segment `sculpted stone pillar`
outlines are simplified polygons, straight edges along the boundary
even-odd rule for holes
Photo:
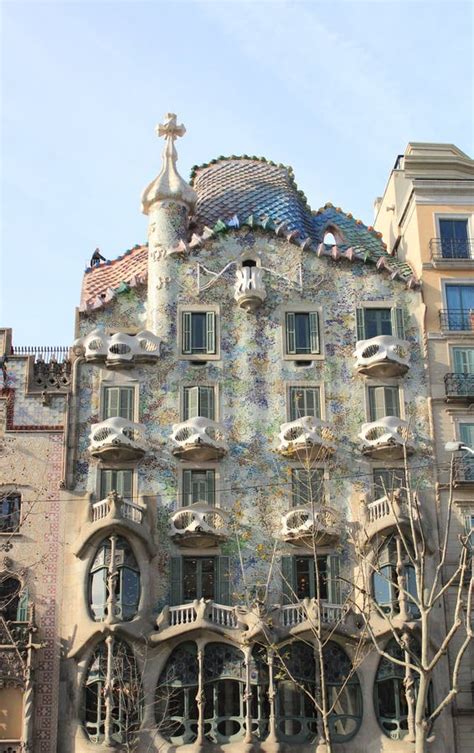
[[[276,692],[274,682],[274,653],[272,649],[268,649],[267,657],[268,661],[269,679],[268,697],[269,699],[269,732],[267,740],[270,742],[277,742],[278,740],[276,729],[276,721],[275,704]]]
[[[196,699],[198,710],[198,729],[196,743],[201,747],[204,743],[204,716],[205,704],[204,681],[204,656],[205,646],[202,642],[198,642],[197,647],[198,669],[198,689]]]

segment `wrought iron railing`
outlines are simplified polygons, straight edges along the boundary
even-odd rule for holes
[[[474,331],[474,309],[447,309],[445,310],[440,310],[440,325],[443,330],[454,331]]]
[[[474,401],[474,374],[464,373],[447,373],[444,378],[446,397],[451,398],[472,398]]]
[[[456,262],[469,261],[474,261],[474,241],[466,239],[450,239],[432,238],[429,245],[432,261],[452,261]]]
[[[36,346],[13,346],[11,355],[20,356],[27,356],[31,355],[35,356],[35,361],[42,361],[49,364],[52,361],[62,362],[69,359],[70,350],[69,346]]]
[[[454,459],[454,483],[457,484],[474,484],[474,456],[461,454]]]

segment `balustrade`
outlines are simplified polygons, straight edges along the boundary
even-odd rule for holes
[[[355,367],[360,373],[376,377],[388,377],[401,376],[407,372],[409,368],[409,344],[408,342],[389,335],[382,335],[365,340],[357,341],[354,354],[356,361]]]
[[[142,506],[123,499],[112,492],[108,497],[92,504],[91,509],[91,514],[92,522],[96,522],[103,519],[109,515],[120,518],[127,519],[139,524],[143,522],[145,510]]]

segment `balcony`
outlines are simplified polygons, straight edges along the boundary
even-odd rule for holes
[[[279,436],[280,443],[278,450],[283,456],[300,460],[315,460],[324,458],[334,454],[336,449],[335,438],[327,424],[318,418],[310,416],[306,416],[281,425]]]
[[[440,326],[443,331],[470,332],[474,332],[474,309],[450,309],[448,310],[440,310]]]
[[[173,425],[171,439],[174,445],[173,454],[183,460],[196,461],[206,461],[219,459],[227,453],[227,447],[223,439],[223,429],[219,424],[207,418],[201,417],[195,417],[181,423]]]
[[[218,545],[228,538],[229,533],[226,527],[227,521],[227,514],[221,510],[204,502],[199,502],[190,506],[181,508],[172,515],[170,536],[177,545],[188,547],[204,548]]]
[[[354,355],[356,359],[355,367],[360,374],[379,378],[383,378],[403,376],[409,370],[409,343],[389,335],[382,335],[367,340],[357,341]]]
[[[330,545],[335,543],[340,535],[340,516],[337,511],[329,507],[322,507],[313,511],[309,505],[292,509],[283,515],[280,536],[285,542],[299,546],[310,545],[314,540],[319,545]]]
[[[116,519],[121,519],[128,520],[140,525],[143,522],[146,510],[143,506],[135,504],[121,497],[115,492],[111,492],[105,499],[92,503],[90,510],[90,518],[91,522],[95,523],[109,517]]]
[[[185,632],[189,632],[201,628],[207,629],[212,626],[222,629],[234,631],[242,627],[238,620],[236,607],[222,605],[210,600],[199,599],[192,602],[176,606],[166,606],[156,620],[157,632],[152,637],[152,642],[158,642],[167,638],[173,634],[180,635]]]
[[[419,524],[418,506],[415,501],[411,504],[411,511],[406,496],[405,490],[398,489],[371,502],[366,502],[364,511],[365,523],[365,533],[368,540],[372,539],[375,535],[384,534],[391,530],[395,530],[399,528],[410,531],[412,523],[417,529]]]
[[[244,266],[236,270],[236,281],[234,287],[234,297],[240,307],[247,311],[253,311],[261,305],[266,297],[266,290],[262,279],[263,275],[263,270],[255,266]]]
[[[120,417],[113,417],[91,426],[89,452],[95,457],[108,461],[123,461],[136,460],[142,457],[147,449],[145,438],[145,427],[141,424],[136,423]]]
[[[319,615],[317,600],[308,598],[297,603],[281,606],[278,615],[278,621],[282,628],[288,630],[303,625],[308,622],[312,625],[317,624]],[[320,602],[321,623],[332,626],[344,622],[346,609],[343,605],[337,604],[331,604],[327,602]]]
[[[468,485],[473,486],[474,484],[474,456],[467,454],[461,454],[454,458],[454,486],[456,487]]]
[[[387,416],[376,421],[363,424],[359,437],[362,441],[361,451],[366,455],[378,460],[395,460],[402,459],[406,454],[409,455],[413,454],[414,450],[413,446],[409,443],[409,427],[407,422],[395,416]]]
[[[161,340],[152,333],[146,330],[141,331],[135,335],[131,335],[124,333],[116,333],[108,336],[101,328],[97,328],[87,335],[74,341],[73,351],[79,356],[84,356],[87,362],[100,362],[105,361],[106,366],[110,368],[117,367],[132,367],[140,363],[155,363],[160,356]]]
[[[447,402],[474,402],[474,374],[464,373],[449,373],[444,376],[446,399]]]
[[[470,266],[474,260],[474,241],[466,239],[451,239],[431,238],[429,245],[431,254],[431,258],[435,265],[451,266],[462,267],[464,263]]]

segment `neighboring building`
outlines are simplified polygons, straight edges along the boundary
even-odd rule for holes
[[[63,352],[55,351],[41,354],[41,349],[22,349],[23,355],[14,354],[11,329],[0,329],[0,466],[0,753],[51,753],[56,747],[60,651],[58,617],[60,597],[63,536],[60,513],[59,492],[63,471],[64,426],[66,415],[66,395],[70,379],[70,364]]]
[[[377,200],[375,227],[382,232],[390,253],[400,261],[408,263],[423,282],[422,292],[425,311],[425,335],[427,347],[429,380],[431,387],[431,418],[433,426],[437,476],[437,501],[440,522],[445,520],[449,491],[449,467],[451,455],[445,451],[445,443],[455,440],[469,447],[474,446],[474,161],[452,144],[410,143],[404,154],[399,156],[391,173],[383,197]],[[449,566],[456,561],[459,544],[457,536],[473,526],[474,518],[474,458],[463,450],[454,457],[454,493],[455,519],[450,544]],[[461,689],[452,708],[456,717],[456,751],[472,751],[474,738],[474,648],[471,643],[470,653],[463,664]],[[455,594],[451,593],[448,599],[448,610],[452,606]]]
[[[423,332],[424,310],[418,280],[408,263],[390,256],[376,231],[330,204],[312,213],[289,168],[256,157],[220,158],[193,170],[191,186],[177,174],[174,140],[185,132],[171,114],[158,131],[166,140],[161,173],[143,192],[142,207],[149,220],[148,243],[86,270],[78,318],[63,506],[65,518],[64,577],[61,631],[65,658],[61,674],[59,748],[64,753],[105,749],[141,728],[133,751],[199,749],[206,743],[214,750],[315,751],[319,722],[298,683],[283,675],[271,643],[282,645],[292,637],[303,638],[288,660],[297,678],[315,692],[316,675],[311,642],[311,615],[317,590],[324,605],[324,628],[334,633],[327,649],[327,679],[334,694],[347,677],[360,627],[355,615],[344,611],[344,585],[355,577],[342,522],[365,520],[370,543],[374,532],[389,530],[393,514],[383,500],[385,485],[404,486],[404,447],[425,515],[435,510],[432,446]],[[341,751],[403,751],[407,720],[400,696],[401,676],[372,653],[352,676],[330,721]],[[448,713],[438,723],[433,752],[449,751],[453,734]],[[384,609],[406,623],[396,590],[382,596]],[[321,532],[317,579],[307,543],[315,526]],[[323,519],[308,504],[309,488],[326,511]],[[446,691],[447,674],[436,674],[436,689]],[[387,545],[387,567],[397,567]],[[438,544],[433,520],[433,550]]]

